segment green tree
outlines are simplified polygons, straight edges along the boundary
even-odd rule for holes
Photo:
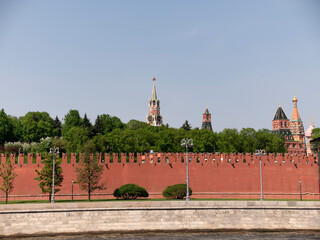
[[[320,158],[320,136],[316,138],[315,138],[310,141],[312,151],[313,151],[318,154],[318,162]],[[320,182],[320,176],[319,178],[319,184]]]
[[[183,129],[187,130],[188,131],[192,129],[191,125],[189,124],[187,120],[186,120],[182,126],[180,127]]]
[[[127,129],[128,128],[132,130],[137,130],[142,128],[146,128],[151,127],[145,122],[140,121],[132,119],[127,123],[126,127],[127,125]]]
[[[4,144],[7,141],[11,141],[13,137],[13,127],[12,123],[6,114],[3,108],[0,112],[0,144]]]
[[[52,139],[52,143],[51,146],[57,148],[58,146],[60,153],[66,153],[67,151],[68,143],[65,139],[57,137],[55,137]]]
[[[256,131],[252,128],[244,128],[240,131],[239,135],[241,143],[241,145],[239,151],[239,152],[246,153],[253,153],[256,151],[257,147],[257,141],[258,143],[257,135]]]
[[[114,116],[113,117],[107,114],[103,114],[99,116],[102,124],[103,134],[105,134],[114,130],[115,129],[124,129],[125,125],[126,124],[123,124],[119,118]]]
[[[22,122],[22,132],[23,140],[27,142],[39,142],[40,138],[50,137],[52,136],[53,128],[53,120],[48,113],[44,112],[28,112],[22,119],[21,124]]]
[[[186,198],[187,190],[186,184],[174,184],[176,185],[169,186],[164,190],[162,194],[165,198],[176,199],[183,199],[185,196]],[[190,197],[192,194],[192,190],[189,186],[189,191]]]
[[[320,128],[314,128],[312,131],[312,138],[314,139],[320,137]]]
[[[157,136],[156,146],[157,146],[154,150],[161,152],[173,152],[174,150],[174,133],[170,131],[166,130],[162,131],[159,131],[157,135],[158,137]]]
[[[2,183],[0,187],[0,190],[4,192],[5,194],[5,202],[7,205],[8,201],[8,198],[10,191],[11,193],[14,187],[13,182],[14,184],[14,180],[17,175],[14,171],[14,167],[12,165],[10,161],[9,161],[5,163],[0,163],[0,176],[2,179]]]
[[[95,146],[97,152],[102,153],[110,152],[111,148],[111,146],[109,142],[107,137],[106,136],[101,134],[102,133],[98,133],[97,135],[92,138],[92,140]]]
[[[65,115],[63,128],[62,129],[62,135],[65,136],[71,128],[76,127],[82,127],[83,122],[82,118],[81,118],[78,110],[70,110],[68,114],[66,115]]]
[[[104,130],[103,132],[103,127],[101,119],[99,115],[97,115],[97,117],[95,121],[94,128],[94,133],[97,134],[103,134]]]
[[[229,129],[227,128],[222,131],[223,132],[218,133],[218,137],[217,144],[218,152],[229,153],[237,153],[240,151],[241,141],[239,137],[239,133],[237,129]]]
[[[264,149],[268,152],[279,152],[283,153],[287,151],[286,150],[284,143],[285,143],[283,138],[280,136],[271,132],[271,130],[265,129],[261,129],[257,131],[257,144],[256,148],[259,149]]]
[[[13,137],[11,141],[15,142],[16,141],[23,141],[22,128],[22,117],[17,118],[17,117],[12,116],[8,116],[12,124],[13,130],[12,128],[13,136]]]
[[[60,137],[61,137],[62,131],[62,124],[57,115],[56,117],[53,121],[53,136]]]
[[[143,197],[145,198],[149,196],[149,195],[145,188],[139,186],[135,184],[125,184],[119,188],[115,189],[113,195],[117,198],[121,198],[126,200],[130,200],[136,199],[139,197]]]
[[[83,126],[87,133],[87,135],[90,139],[91,138],[94,136],[94,129],[90,121],[87,116],[87,114],[85,114],[83,120]]]
[[[71,127],[65,134],[64,138],[67,142],[67,152],[80,152],[83,146],[89,139],[87,133],[87,131],[82,127]]]
[[[91,201],[91,193],[92,193],[97,190],[101,190],[105,189],[104,183],[100,183],[101,178],[103,173],[103,165],[100,165],[98,161],[97,157],[95,153],[95,146],[92,140],[90,140],[84,145],[83,149],[83,153],[80,159],[79,163],[79,167],[76,167],[77,178],[77,182],[78,182],[81,189],[87,191],[88,193],[88,200]]]
[[[53,157],[50,153],[43,161],[44,165],[40,171],[39,170],[35,170],[36,174],[37,172],[37,177],[34,179],[39,182],[39,186],[43,194],[49,193],[49,202],[51,202],[52,189],[53,179]],[[54,193],[56,193],[60,191],[59,187],[61,186],[64,178],[62,174],[62,166],[61,168],[62,159],[57,159],[56,157],[55,162],[55,177],[54,184],[55,186]]]
[[[205,129],[197,130],[198,129],[195,129],[191,130],[191,132],[192,136],[189,138],[192,138],[194,143],[194,151],[197,152],[216,152],[217,149],[216,148],[217,134],[211,131],[209,131]]]

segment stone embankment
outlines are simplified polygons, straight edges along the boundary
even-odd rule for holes
[[[188,203],[184,201],[111,201],[109,202],[71,203],[39,204],[24,204],[0,205],[0,236],[27,235],[39,235],[69,233],[100,232],[143,231],[205,230],[221,230],[225,229],[240,230],[320,230],[320,201],[224,201],[192,201]]]

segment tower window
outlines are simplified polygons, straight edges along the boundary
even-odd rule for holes
[[[207,114],[206,119],[209,120],[209,116]]]

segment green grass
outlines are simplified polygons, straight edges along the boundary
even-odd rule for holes
[[[164,199],[162,198],[158,199],[154,199],[148,198],[146,199],[125,200],[111,199],[92,199],[91,202],[100,202],[119,201],[185,201],[185,199]],[[195,199],[191,199],[191,201],[260,201],[260,199],[241,199],[227,198],[229,199],[223,198],[213,198],[201,199],[193,198]],[[11,201],[8,201],[8,204],[34,204],[49,203],[49,200],[15,200]],[[264,199],[264,201],[299,201],[299,199]],[[73,201],[69,200],[55,200],[55,203],[70,203]],[[72,202],[90,202],[86,199],[77,199]],[[306,199],[302,201],[320,201],[320,200],[313,200]],[[5,201],[0,201],[0,204],[5,204]]]

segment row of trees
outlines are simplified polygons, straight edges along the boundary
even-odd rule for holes
[[[218,133],[191,127],[187,120],[180,128],[171,128],[167,125],[163,125],[159,127],[149,126],[147,123],[135,120],[131,120],[126,124],[122,122],[118,117],[111,116],[107,114],[98,115],[93,124],[88,118],[86,113],[82,118],[77,110],[71,110],[65,115],[63,124],[57,116],[54,120],[47,112],[29,112],[24,116],[19,118],[10,116],[2,109],[0,112],[0,151],[5,152],[46,152],[52,147],[59,147],[62,152],[82,152],[86,143],[90,142],[94,147],[94,151],[101,152],[147,152],[151,150],[158,152],[179,152],[182,150],[180,146],[181,139],[186,138],[192,138],[194,142],[193,152],[211,152],[240,153],[253,152],[257,149],[265,149],[269,152],[278,152],[282,153],[286,151],[283,138],[279,135],[273,134],[267,129],[255,130],[252,128],[244,128],[239,131],[236,129],[225,129]],[[320,129],[314,129],[315,135],[319,135]]]
[[[218,133],[196,128],[192,129],[190,125],[187,121],[183,124],[181,128],[171,128],[167,125],[163,125],[159,127],[150,126],[146,123],[135,120],[131,120],[126,124],[122,122],[119,118],[105,114],[98,115],[94,123],[91,123],[86,114],[82,118],[77,110],[71,110],[65,115],[63,124],[57,116],[54,120],[45,112],[29,112],[24,116],[19,118],[8,116],[2,109],[0,112],[0,143],[2,152],[44,152],[48,151],[50,147],[59,147],[62,152],[82,152],[86,143],[90,142],[94,147],[94,151],[101,152],[147,152],[151,150],[158,152],[179,152],[182,150],[180,146],[181,139],[186,138],[192,138],[194,142],[193,152],[224,152],[228,153],[232,152],[237,153],[253,152],[259,148],[263,148],[270,152],[285,152],[284,141],[281,136],[272,134],[270,130],[262,129],[257,131],[252,128],[245,128],[240,131],[236,129],[226,129]]]
[[[113,194],[117,199],[121,199],[130,200],[139,198],[143,197],[145,198],[149,196],[149,194],[146,189],[142,187],[135,184],[125,184],[120,187],[116,189],[115,189]],[[162,193],[163,197],[167,198],[168,199],[183,199],[187,194],[187,188],[186,184],[174,184],[176,185],[168,186]],[[191,197],[192,193],[192,190],[189,186],[189,194]]]
[[[78,167],[76,167],[77,178],[76,183],[79,183],[80,189],[85,190],[88,194],[88,200],[91,201],[91,193],[97,190],[101,190],[105,188],[104,184],[100,182],[103,171],[103,166],[99,164],[96,154],[92,154],[94,147],[90,142],[83,147],[84,152],[81,156]],[[52,155],[48,155],[43,161],[44,167],[40,170],[35,170],[37,174],[36,180],[39,182],[39,186],[43,194],[48,194],[49,200],[50,202],[53,191],[52,189],[53,183],[53,163],[54,159]],[[0,163],[0,177],[1,181],[0,190],[5,193],[5,201],[7,204],[9,193],[13,191],[14,185],[14,180],[18,175],[14,172],[14,167],[9,160],[4,163]],[[59,192],[64,179],[61,164],[62,163],[61,159],[55,159],[54,182],[55,187],[54,189],[54,193]]]

